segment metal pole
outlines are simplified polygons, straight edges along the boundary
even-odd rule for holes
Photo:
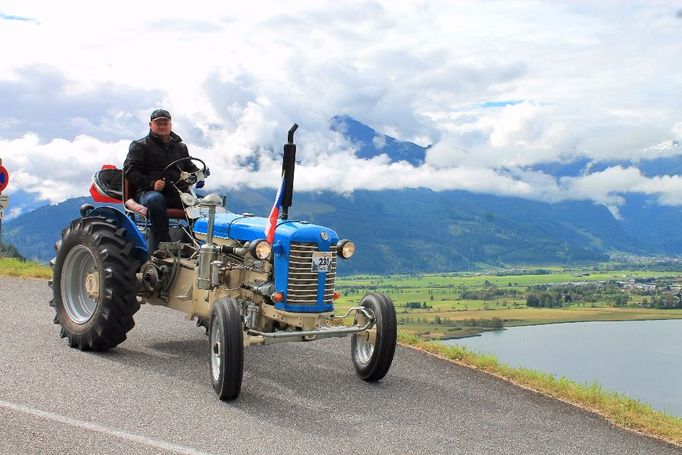
[[[298,127],[298,126],[295,122],[288,133],[287,140],[289,141],[284,145],[282,170],[285,180],[284,193],[282,196],[282,212],[280,215],[280,219],[287,220],[289,208],[292,204],[296,150],[296,145],[294,142],[294,134]]]
[[[0,248],[3,244],[2,239],[2,227],[3,209],[5,208],[1,207],[0,208]],[[0,167],[2,164],[2,158],[0,158]],[[2,193],[0,190],[0,195],[1,197]]]

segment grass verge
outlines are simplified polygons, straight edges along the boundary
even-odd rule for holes
[[[458,346],[447,346],[434,341],[424,341],[415,336],[399,332],[399,343],[420,350],[471,368],[478,369],[518,385],[550,397],[555,398],[599,414],[617,426],[656,438],[682,447],[682,419],[656,410],[644,403],[617,393],[605,390],[597,383],[581,384],[562,377],[558,378],[553,375],[523,368],[514,368],[501,363],[494,356],[478,354]]]
[[[52,277],[52,271],[48,266],[42,265],[34,262],[12,258],[0,258],[0,276],[22,277],[29,278],[39,278],[48,279]]]

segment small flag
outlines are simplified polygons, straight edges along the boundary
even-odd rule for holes
[[[275,230],[277,225],[277,221],[279,216],[284,190],[285,180],[283,175],[281,184],[276,195],[275,201],[267,221],[265,229],[266,241],[272,245],[274,240]]]

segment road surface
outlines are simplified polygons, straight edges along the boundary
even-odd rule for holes
[[[177,312],[164,308],[143,306],[136,316],[136,326],[122,345],[107,353],[82,352],[68,347],[53,322],[54,310],[48,306],[51,291],[44,280],[0,278],[0,454],[46,454],[61,453],[104,454],[227,453],[320,453],[529,454],[535,453],[590,454],[680,454],[678,448],[613,427],[602,418],[478,372],[449,363],[406,348],[398,348],[392,369],[384,380],[374,385],[357,379],[351,364],[349,338],[247,348],[242,392],[237,402],[221,403],[211,389],[208,366],[208,342],[204,332]]]

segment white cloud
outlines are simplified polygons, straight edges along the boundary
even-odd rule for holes
[[[378,135],[378,134],[373,137],[372,142],[373,146],[377,149],[379,150],[385,147],[386,145],[386,136],[384,135]]]
[[[495,148],[514,147],[526,147],[533,146],[541,139],[546,128],[547,117],[545,115],[545,110],[540,107],[526,101],[520,104],[505,106],[502,110],[501,114],[496,122],[490,135],[490,145]]]
[[[426,186],[435,189],[462,189],[547,200],[588,199],[615,207],[629,191],[657,195],[662,204],[681,204],[678,176],[647,178],[633,168],[621,167],[559,181],[539,172],[521,171],[525,165],[576,159],[643,159],[680,154],[680,147],[669,141],[682,137],[679,102],[682,43],[675,9],[662,3],[638,1],[604,7],[602,3],[522,2],[449,3],[400,1],[388,2],[264,2],[257,4],[164,2],[163,9],[152,3],[123,1],[109,4],[76,0],[67,9],[55,2],[28,0],[0,6],[0,14],[35,19],[31,21],[0,21],[0,41],[10,44],[0,49],[0,155],[13,173],[12,183],[52,201],[86,193],[92,173],[107,161],[123,161],[129,141],[146,134],[148,113],[160,105],[173,111],[175,128],[195,153],[211,165],[214,185],[275,187],[279,168],[278,156],[291,123],[299,122],[299,166],[296,176],[299,189],[332,189],[340,191]],[[327,128],[330,117],[346,113],[384,133],[425,145],[433,143],[421,168],[380,158],[366,161],[353,158],[353,145]],[[383,136],[374,137],[375,146],[383,146]]]
[[[577,145],[586,155],[596,159],[627,159],[653,158],[648,153],[662,139],[670,137],[662,129],[652,125],[628,123],[624,125],[614,122],[608,127],[602,127],[596,130]]]
[[[10,173],[10,184],[5,191],[10,194],[19,189],[38,195],[40,199],[47,200],[54,204],[67,198],[88,194],[92,176],[104,164],[113,164],[120,167],[127,153],[129,142],[123,141],[113,143],[103,142],[90,137],[78,136],[72,141],[57,139],[42,145],[36,135],[27,135],[19,139],[0,142],[0,148],[3,152],[3,165]]]
[[[623,204],[623,198],[621,194],[624,190],[641,184],[646,179],[636,167],[624,168],[620,166],[611,167],[603,171],[575,178],[573,177],[565,177],[560,180],[562,186],[565,192],[572,195],[578,199],[591,199],[610,207],[614,207]]]
[[[681,121],[674,124],[671,130],[674,135],[675,139],[682,139],[682,121]]]

